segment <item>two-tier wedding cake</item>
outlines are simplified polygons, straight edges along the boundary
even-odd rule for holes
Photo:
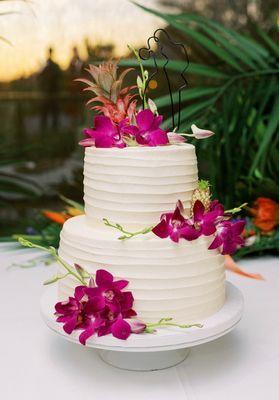
[[[85,215],[72,218],[65,223],[61,235],[59,254],[65,261],[82,265],[90,273],[94,274],[98,268],[105,268],[117,278],[127,279],[135,300],[134,307],[140,317],[147,321],[154,321],[166,315],[174,318],[176,322],[193,322],[198,321],[214,313],[223,306],[225,298],[225,289],[224,256],[217,250],[208,250],[213,236],[201,237],[193,241],[181,240],[177,243],[168,238],[162,240],[151,232],[126,240],[118,240],[119,232],[105,225],[102,218],[115,221],[129,229],[135,231],[154,225],[159,221],[161,214],[171,211],[179,198],[182,202],[189,217],[193,189],[197,189],[198,179],[197,163],[194,146],[189,144],[180,144],[154,147],[101,148],[87,147],[85,153],[84,176],[84,187]],[[59,281],[59,298],[65,300],[70,296],[76,283],[71,276]]]
[[[85,214],[71,218],[63,226],[58,254],[54,248],[47,249],[59,263],[58,273],[46,283],[58,282],[58,302],[55,306],[56,321],[63,324],[64,331],[68,334],[80,330],[79,340],[83,345],[93,335],[101,336],[110,334],[119,339],[125,340],[133,333],[154,333],[157,327],[172,326],[179,328],[201,328],[203,321],[222,307],[225,301],[224,255],[233,253],[243,243],[242,232],[245,221],[231,219],[232,215],[216,200],[211,200],[210,185],[205,181],[199,181],[195,146],[186,142],[186,138],[203,139],[212,136],[214,132],[191,125],[192,133],[176,133],[174,129],[162,129],[163,117],[158,113],[155,102],[147,97],[148,73],[141,64],[141,76],[137,77],[138,94],[134,93],[136,86],[123,87],[123,79],[131,69],[125,70],[118,76],[117,63],[109,61],[98,66],[90,65],[88,69],[91,79],[79,79],[88,86],[84,89],[96,95],[88,101],[99,114],[94,119],[94,126],[84,130],[85,137],[80,143],[85,149],[84,176],[84,192]],[[139,98],[143,104],[139,108]],[[140,55],[135,51],[138,60]]]

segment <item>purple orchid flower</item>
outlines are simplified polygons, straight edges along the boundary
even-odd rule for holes
[[[87,289],[87,293],[89,297],[100,296],[104,298],[105,304],[111,311],[115,313],[121,310],[127,310],[131,308],[134,300],[131,292],[121,292],[127,286],[129,282],[126,280],[122,280],[114,281],[112,274],[105,270],[98,270],[96,273],[95,283],[97,287],[91,287]]]
[[[146,109],[139,112],[136,116],[136,120],[137,126],[133,125],[130,125],[123,128],[124,131],[132,136],[134,136],[138,144],[143,145],[152,146],[156,146],[165,145],[169,143],[167,132],[160,128],[163,118],[161,115],[155,116],[151,110]]]
[[[116,147],[120,148],[127,147],[122,137],[122,131],[123,127],[127,124],[127,119],[122,120],[119,125],[114,124],[109,117],[101,115],[97,115],[94,120],[94,129],[88,128],[84,130],[84,134],[88,137],[80,141],[79,144],[85,147],[92,146],[103,148],[107,148]]]
[[[132,305],[128,300],[125,305],[126,305],[126,310],[122,309],[118,312],[112,311],[107,305],[100,315],[104,322],[104,323],[98,330],[98,336],[103,336],[111,333],[115,337],[119,339],[125,340],[129,336],[132,331],[131,327],[126,325],[129,318],[136,316],[136,312],[130,308]]]
[[[75,288],[74,297],[69,297],[69,300],[65,302],[60,302],[55,305],[55,314],[57,317],[57,322],[64,323],[63,328],[67,334],[71,334],[74,330],[81,329],[83,331],[79,338],[81,343],[85,344],[87,338],[93,335],[97,328],[102,324],[102,320],[96,316],[102,310],[105,305],[104,298],[97,296],[89,299],[86,292],[88,288],[85,286],[79,286]]]
[[[224,207],[216,200],[210,203],[210,207],[208,212],[205,211],[205,208],[202,202],[198,200],[196,200],[193,207],[193,220],[194,224],[200,231],[201,235],[209,236],[216,232],[216,221],[218,217],[222,217],[224,214]]]
[[[132,308],[134,300],[132,293],[129,291],[121,291],[127,286],[129,282],[125,280],[114,280],[113,276],[106,270],[97,270],[95,281],[91,278],[88,286],[79,286],[75,288],[74,297],[69,297],[68,301],[57,303],[55,307],[57,319],[57,322],[64,323],[63,328],[66,333],[70,334],[75,330],[83,330],[78,339],[84,346],[87,339],[96,333],[100,336],[112,333],[112,335],[125,341],[132,331],[131,327],[126,320],[137,315]]]
[[[239,220],[236,222],[229,221],[227,220],[223,220],[217,224],[216,229],[217,233],[212,243],[210,244],[209,249],[215,249],[221,246],[221,254],[226,255],[234,253],[238,247],[244,246],[244,239],[240,236],[243,230],[245,225],[245,220]]]
[[[155,226],[152,230],[154,234],[161,238],[165,238],[170,237],[171,240],[178,243],[180,238],[183,238],[190,241],[196,239],[201,235],[200,231],[196,230],[194,225],[189,222],[189,220],[185,219],[183,215],[184,211],[183,204],[179,201],[178,201],[175,208],[174,212],[162,214],[160,220],[159,224]]]

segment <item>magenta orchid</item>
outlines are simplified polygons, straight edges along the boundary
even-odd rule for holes
[[[139,112],[136,116],[136,125],[130,125],[125,128],[125,132],[129,133],[130,135],[135,137],[137,143],[141,145],[145,145],[154,147],[155,146],[165,145],[169,143],[167,132],[160,128],[163,119],[164,118],[160,115],[155,116],[151,110],[146,109]]]
[[[124,126],[127,124],[127,119],[122,120],[122,122],[118,125],[113,123],[110,118],[106,116],[99,115],[95,117],[94,124],[94,129],[88,128],[84,130],[84,134],[88,137],[79,142],[79,144],[85,147],[92,146],[103,148],[107,148],[116,147],[120,148],[127,147],[125,143],[122,136]]]
[[[215,238],[209,247],[209,249],[215,249],[220,247],[222,254],[233,254],[237,248],[244,245],[244,240],[241,235],[246,221],[242,220],[234,222],[229,221],[230,215],[225,213],[223,205],[217,200],[211,201],[208,211],[205,210],[205,207],[200,200],[196,200],[194,204],[192,216],[189,218],[184,218],[184,211],[182,203],[179,200],[174,211],[174,212],[161,214],[160,222],[151,230],[155,235],[161,238],[165,238],[169,237],[172,241],[177,242],[181,239],[185,239],[189,241],[194,240],[201,236],[201,235],[208,236],[215,234]]]
[[[175,208],[174,212],[166,213],[161,215],[160,222],[151,230],[155,235],[161,238],[165,238],[170,237],[171,241],[178,242],[180,238],[182,238],[190,241],[196,239],[200,236],[200,231],[196,230],[194,225],[183,216],[184,208],[182,202],[178,201]]]
[[[219,247],[221,248],[221,254],[226,255],[234,253],[238,247],[244,246],[244,240],[241,236],[241,232],[242,234],[245,224],[245,220],[239,220],[235,222],[230,221],[226,220],[223,220],[216,225],[216,234],[215,238],[209,247],[210,250],[215,249]]]
[[[216,232],[216,221],[218,217],[222,217],[224,214],[224,209],[222,205],[217,201],[211,202],[210,207],[208,212],[205,211],[205,207],[201,201],[197,200],[194,204],[193,209],[193,222],[195,226],[199,231],[201,235],[209,236]]]
[[[132,293],[128,291],[122,291],[130,283],[125,280],[114,281],[113,277],[108,271],[102,270],[97,270],[95,281],[90,280],[90,286],[78,286],[75,290],[74,297],[69,297],[68,301],[57,303],[55,307],[57,319],[57,322],[64,323],[63,328],[66,333],[70,334],[75,330],[83,330],[79,337],[80,343],[85,345],[87,339],[96,333],[100,336],[111,333],[117,338],[125,340],[132,333],[131,325],[125,319],[129,319],[137,314],[132,308],[134,300]]]
[[[55,305],[55,314],[57,317],[57,322],[63,323],[63,329],[67,334],[71,334],[75,330],[84,330],[80,336],[80,343],[85,344],[87,338],[93,335],[98,327],[102,325],[102,321],[97,314],[103,309],[105,302],[103,298],[99,296],[90,299],[87,295],[87,286],[77,286],[75,289],[74,297],[69,297],[68,301],[64,302],[60,302]]]

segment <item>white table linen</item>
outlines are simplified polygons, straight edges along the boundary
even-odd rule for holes
[[[6,252],[0,250],[0,398],[4,400],[36,400],[64,399],[71,400],[118,400],[122,399],[143,400],[243,400],[279,399],[279,259],[274,257],[266,257],[241,261],[239,264],[248,271],[261,273],[267,280],[258,281],[227,272],[227,279],[240,288],[245,298],[245,308],[244,317],[234,331],[216,341],[193,348],[187,359],[177,367],[155,372],[137,372],[123,371],[104,364],[93,350],[68,342],[57,336],[46,327],[40,316],[39,301],[43,289],[41,283],[52,275],[52,266],[40,266],[24,269],[15,266],[11,267],[11,263],[20,263],[30,257],[29,251]]]

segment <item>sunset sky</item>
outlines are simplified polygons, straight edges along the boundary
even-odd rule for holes
[[[83,38],[88,37],[92,43],[96,42],[105,43],[111,42],[115,43],[118,54],[125,52],[127,42],[136,46],[142,44],[155,29],[164,25],[163,21],[143,11],[127,0],[34,0],[29,2],[15,1],[0,2],[0,13],[7,11],[13,11],[17,14],[0,15],[0,36],[9,40],[12,44],[11,46],[1,41],[0,46],[0,81],[8,80],[27,75],[43,66],[46,56],[46,50],[50,44],[55,48],[54,59],[63,67],[67,67],[72,47],[75,43],[79,48],[81,56],[85,54],[83,44]],[[156,0],[139,0],[141,4],[155,8],[159,7]]]

